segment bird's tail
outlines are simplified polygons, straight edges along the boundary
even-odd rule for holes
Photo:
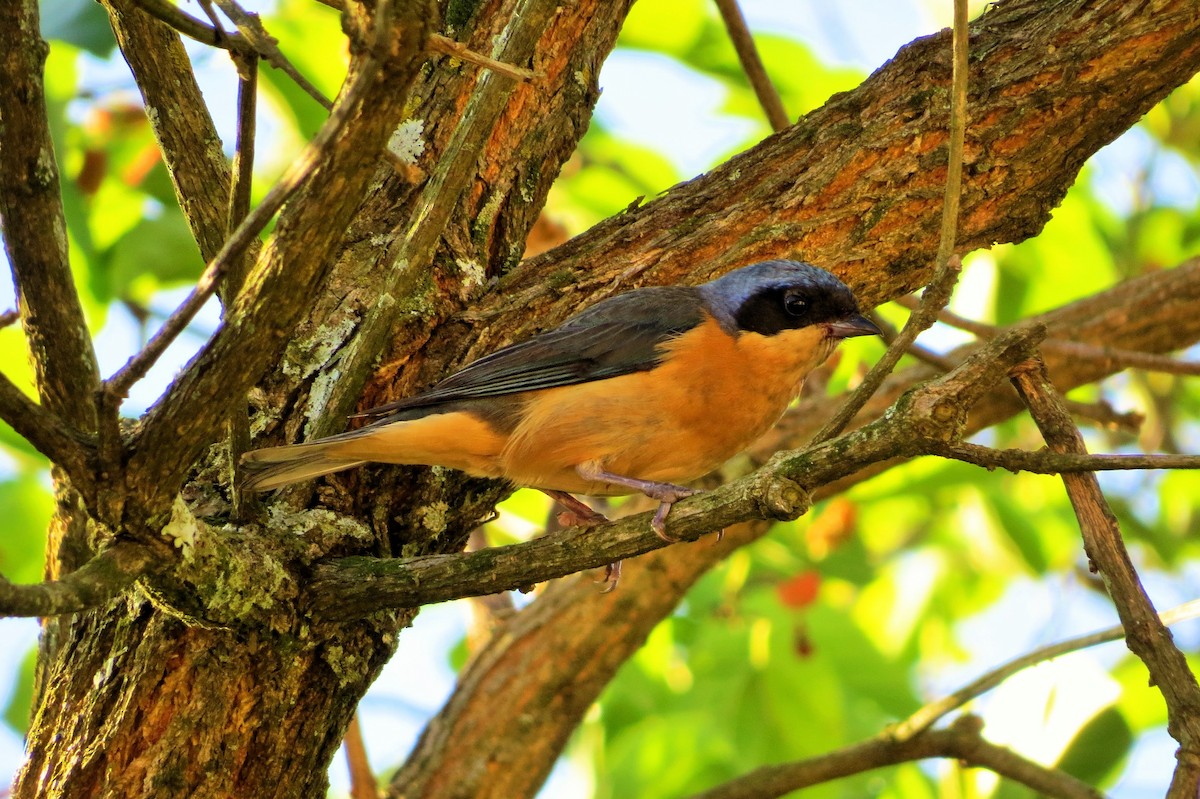
[[[242,487],[250,491],[266,491],[289,484],[352,468],[366,462],[362,460],[350,460],[337,456],[329,451],[340,444],[341,440],[327,440],[301,444],[265,448],[246,453],[241,460],[245,476]]]

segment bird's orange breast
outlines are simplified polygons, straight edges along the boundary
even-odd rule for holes
[[[821,326],[785,331],[769,337],[747,332],[732,338],[711,318],[665,345],[665,361],[654,369],[599,381],[523,394],[525,414],[503,448],[499,470],[517,484],[591,494],[628,494],[628,489],[584,481],[575,472],[576,465],[590,461],[613,473],[653,481],[685,482],[706,474],[750,444],[774,424],[798,392],[806,375],[832,350]]]

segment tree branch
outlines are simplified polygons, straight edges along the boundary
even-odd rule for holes
[[[333,103],[314,85],[298,71],[279,49],[277,40],[268,34],[257,14],[248,13],[232,0],[212,0],[233,23],[261,58],[290,77],[303,91],[329,112],[333,110]]]
[[[715,0],[742,67],[774,131],[780,132],[789,126],[790,120],[778,92],[767,74],[744,16],[736,0]]]
[[[989,469],[1001,468],[1014,473],[1022,471],[1039,474],[1066,474],[1121,470],[1200,469],[1200,455],[1153,454],[1144,455],[1095,454],[1051,451],[1035,452],[1013,449],[998,450],[973,444],[949,442],[932,447],[930,454],[974,464]]]
[[[213,25],[185,12],[169,0],[137,0],[137,5],[147,13],[185,36],[204,44],[243,54],[255,53],[254,45],[240,33],[231,33],[218,29]]]
[[[47,410],[83,431],[95,430],[95,416],[90,392],[100,382],[95,353],[70,267],[59,171],[46,112],[43,69],[48,47],[40,35],[38,3],[34,0],[16,0],[0,4],[0,86],[0,175],[0,219],[24,329],[33,358],[39,395]]]
[[[927,732],[905,741],[897,741],[881,735],[861,743],[814,758],[787,764],[760,768],[716,788],[694,795],[691,799],[772,799],[803,788],[886,766],[933,757],[955,758],[972,767],[983,767],[1050,797],[1062,799],[1102,799],[1102,795],[1094,789],[1064,772],[1044,767],[1009,750],[986,741],[981,734],[981,722],[975,717],[962,717],[947,729]]]
[[[1126,640],[1130,650],[1146,664],[1152,680],[1163,694],[1168,710],[1168,731],[1181,745],[1177,754],[1178,764],[1168,795],[1172,799],[1194,798],[1200,779],[1200,688],[1181,651],[1175,646],[1170,632],[1159,618],[1136,573],[1124,545],[1117,521],[1106,501],[1094,474],[1064,474],[1062,478],[1079,523],[1086,551],[1095,569],[1101,575],[1127,633]],[[1084,443],[1052,384],[1040,357],[1035,357],[1013,369],[1012,381],[1051,450],[1058,453],[1086,454]]]
[[[163,561],[144,546],[130,542],[123,542],[112,545],[78,569],[61,579],[30,585],[16,585],[0,576],[0,617],[45,617],[78,612],[100,606],[118,595],[139,578],[149,573]]]
[[[1200,376],[1200,362],[1186,361],[1166,356],[1113,347],[1099,347],[1075,341],[1059,340],[1055,339],[1044,343],[1043,347],[1061,353],[1065,356],[1083,358],[1103,362],[1107,371],[1117,371],[1128,368],[1157,372],[1189,376]]]
[[[1099,346],[1078,341],[1056,338],[1052,338],[1043,343],[1042,350],[1051,350],[1072,357],[1084,358],[1106,362],[1108,372],[1128,368],[1191,376],[1200,376],[1200,363],[1180,360],[1159,354],[1142,352],[1119,347]],[[994,336],[999,329],[995,326],[966,318],[943,308],[938,315],[938,321],[983,338]],[[911,296],[896,299],[897,304],[914,310],[919,306]]]
[[[435,334],[424,350],[450,347],[443,335],[461,340],[455,351],[486,352],[526,332],[557,323],[603,288],[615,292],[637,285],[697,282],[762,257],[796,257],[824,265],[848,281],[866,307],[927,284],[932,274],[941,191],[945,184],[943,138],[929,131],[944,128],[943,107],[927,107],[948,86],[949,70],[931,77],[928,65],[948,63],[949,35],[939,34],[912,43],[853,92],[839,95],[780,134],[646,204],[604,222],[508,274],[458,319],[468,324],[506,318],[503,330],[480,325],[463,334],[459,327]],[[1084,160],[1200,67],[1200,46],[1193,34],[1200,21],[1200,10],[1164,0],[1154,0],[1130,16],[1128,0],[1107,0],[1100,7],[1074,0],[1050,5],[1024,0],[993,5],[972,24],[972,123],[969,130],[971,167],[963,184],[958,251],[1035,235]],[[1055,107],[1080,109],[1080,115],[1047,115],[1038,75],[1069,74],[1079,79],[1056,83]],[[1135,87],[1142,94],[1127,105],[1097,113],[1089,97]],[[1104,67],[1080,72],[1082,62]]]
[[[228,227],[231,237],[250,212],[251,206],[256,137],[256,121],[259,60],[256,54],[246,56],[231,54],[239,71],[238,130],[233,167],[233,176],[230,192]],[[234,520],[245,521],[248,513],[242,489],[242,455],[249,450],[251,439],[247,406],[232,409],[228,424],[230,483]],[[223,310],[231,305],[244,284],[247,258],[243,255],[232,262],[223,284],[222,299]]]
[[[513,80],[529,82],[540,76],[538,73],[484,55],[471,50],[461,43],[444,35],[434,33],[430,36],[429,41],[431,50],[445,54],[490,70]]]
[[[378,799],[379,793],[375,776],[369,761],[357,714],[352,718],[343,742],[350,774],[350,799]]]

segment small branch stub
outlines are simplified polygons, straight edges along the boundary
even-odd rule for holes
[[[758,495],[760,508],[764,517],[781,521],[791,521],[803,515],[811,508],[812,498],[805,488],[793,480],[768,474],[768,480]]]

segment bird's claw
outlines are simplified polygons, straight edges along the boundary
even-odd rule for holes
[[[607,564],[605,568],[605,574],[603,580],[596,581],[606,584],[600,593],[605,594],[612,592],[617,587],[621,574],[622,561],[617,561]]]

